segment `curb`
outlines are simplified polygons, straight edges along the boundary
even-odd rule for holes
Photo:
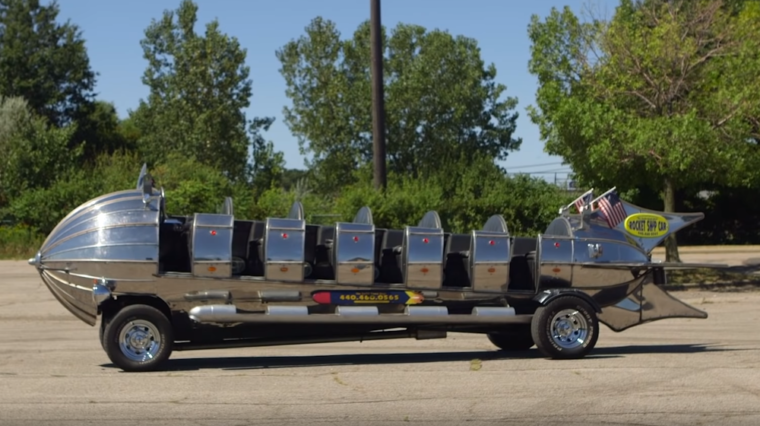
[[[660,286],[663,290],[671,292],[684,291],[691,291],[695,290],[702,291],[720,291],[747,292],[760,291],[760,281],[754,281],[752,282],[737,282],[715,283],[706,283],[702,284],[698,283],[678,284],[667,284]]]
[[[721,253],[756,253],[760,254],[760,245],[733,245],[729,246],[678,246],[679,254],[698,254]],[[659,246],[652,251],[652,255],[665,255],[665,247]]]

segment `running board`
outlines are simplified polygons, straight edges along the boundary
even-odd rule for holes
[[[409,325],[484,325],[507,324],[530,324],[533,315],[516,315],[513,307],[474,307],[471,314],[449,315],[447,307],[435,306],[408,306],[403,314],[380,314],[376,306],[338,306],[334,314],[309,314],[307,306],[269,306],[264,313],[239,313],[234,305],[206,305],[193,308],[188,312],[191,319],[199,323],[296,324],[363,324],[404,326]]]

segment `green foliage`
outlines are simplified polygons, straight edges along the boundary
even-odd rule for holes
[[[284,153],[274,150],[274,144],[270,141],[266,141],[261,133],[263,131],[267,131],[273,122],[271,118],[264,119],[255,119],[252,124],[250,130],[252,145],[252,163],[251,167],[252,175],[252,187],[256,195],[273,186],[281,186],[285,170],[285,166]]]
[[[0,208],[10,200],[27,190],[46,187],[75,165],[82,152],[82,145],[70,149],[70,142],[76,127],[55,128],[49,125],[45,118],[36,116],[28,107],[27,102],[19,98],[8,98],[0,97]]]
[[[70,171],[62,175],[45,187],[41,187],[26,191],[21,194],[13,200],[6,210],[7,214],[17,223],[37,230],[45,235],[52,231],[56,224],[75,208],[98,194],[96,189],[91,184],[88,174],[83,171]]]
[[[483,155],[504,160],[509,151],[517,149],[522,141],[513,137],[517,115],[513,111],[518,100],[504,96],[506,86],[495,83],[496,71],[494,65],[484,65],[476,40],[414,25],[399,24],[387,37],[383,31],[386,129],[388,171],[419,177],[428,176],[467,157]],[[302,153],[314,155],[309,168],[315,169],[315,177],[320,183],[337,182],[353,182],[353,171],[372,161],[371,81],[370,64],[370,32],[368,22],[362,23],[350,39],[342,40],[334,22],[318,17],[305,28],[306,34],[284,45],[276,54],[282,65],[280,71],[287,84],[286,94],[293,102],[292,107],[284,109],[285,121],[298,140]]]
[[[701,184],[714,184],[734,186],[757,184],[759,159],[756,143],[750,141],[757,136],[759,114],[757,81],[760,73],[756,41],[760,36],[758,20],[748,18],[759,5],[750,3],[737,15],[722,7],[721,0],[673,1],[655,0],[640,2],[622,0],[611,21],[582,22],[567,8],[561,11],[554,9],[542,23],[535,15],[528,29],[533,48],[529,71],[539,77],[537,107],[529,107],[530,118],[538,125],[548,153],[561,156],[571,165],[582,183],[599,187],[618,186],[622,191],[643,187],[661,191],[665,211],[675,210],[677,190]],[[669,260],[676,260],[675,239],[666,240]]]
[[[87,115],[78,122],[78,129],[74,140],[84,141],[84,158],[89,159],[95,159],[98,155],[112,153],[121,150],[133,150],[137,147],[136,142],[137,138],[126,132],[117,114],[115,106],[111,103],[102,101],[95,101],[87,111]]]
[[[12,218],[14,222],[35,229],[44,234],[48,233],[72,210],[88,200],[105,193],[131,188],[135,185],[139,169],[139,163],[134,153],[120,151],[110,155],[101,155],[94,161],[79,167],[72,167],[53,176],[47,185],[34,187],[17,195],[6,209],[6,214]]]
[[[34,256],[34,255],[43,242],[45,237],[32,228],[25,226],[6,226],[0,225],[0,259],[27,259]]]
[[[152,21],[141,43],[148,65],[142,80],[150,88],[150,94],[131,115],[140,134],[138,141],[140,151],[148,163],[157,164],[165,160],[170,153],[177,153],[196,158],[199,162],[223,171],[232,181],[246,178],[249,157],[248,152],[250,142],[246,134],[247,121],[243,109],[249,106],[252,93],[249,67],[245,65],[246,52],[235,38],[222,33],[217,19],[207,24],[203,35],[197,34],[194,29],[197,19],[197,5],[189,0],[183,0],[176,11],[165,11],[161,19]],[[263,123],[254,120],[254,132]]]
[[[756,85],[748,83],[760,77],[760,66],[747,67],[749,56],[757,56],[753,42],[760,34],[751,32],[748,26],[722,12],[717,1],[673,2],[651,1],[641,8],[628,0],[623,0],[611,22],[582,23],[567,7],[561,12],[555,9],[542,23],[534,15],[529,30],[532,46],[531,72],[537,75],[541,84],[537,97],[537,108],[529,107],[530,117],[540,128],[548,152],[565,158],[585,183],[630,188],[645,186],[662,189],[666,179],[678,189],[696,182],[749,183],[748,172],[757,166],[755,145],[746,143],[751,133],[746,121],[755,117],[757,93]]]
[[[55,0],[44,7],[39,0],[0,0],[0,94],[10,97],[20,96],[25,98],[34,112],[48,119],[51,124],[58,126],[70,123],[80,117],[82,110],[92,101],[96,74],[91,70],[86,49],[78,27],[70,23],[57,23],[59,8]]]
[[[166,205],[167,211],[177,214],[191,215],[196,212],[216,213],[225,196],[232,195],[232,185],[222,172],[212,167],[202,164],[192,157],[186,157],[179,154],[170,154],[165,161],[156,166],[151,173],[156,180],[156,185],[164,188],[166,195]]]
[[[446,230],[453,232],[468,232],[473,229],[481,229],[487,219],[494,214],[504,215],[511,233],[518,235],[535,235],[544,231],[549,222],[556,217],[559,207],[572,201],[573,196],[542,180],[524,175],[509,177],[484,158],[462,169],[459,178],[446,173],[440,173],[430,178],[418,179],[390,173],[386,193],[374,189],[370,180],[365,179],[344,189],[336,202],[336,209],[344,220],[351,220],[360,207],[367,205],[372,209],[374,221],[380,227],[402,228],[406,225],[417,223],[428,210],[437,210]]]

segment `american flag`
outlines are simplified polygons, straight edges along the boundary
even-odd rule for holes
[[[620,200],[616,192],[613,192],[602,197],[601,198],[598,203],[600,212],[601,212],[610,228],[615,228],[620,223],[624,221],[626,217],[626,213],[623,204]]]
[[[575,206],[579,213],[583,211],[591,202],[593,198],[593,193],[589,192],[578,198],[575,202]]]

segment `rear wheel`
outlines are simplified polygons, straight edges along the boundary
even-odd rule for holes
[[[563,296],[552,301],[545,306],[538,308],[534,314],[531,325],[531,334],[539,350],[546,356],[556,359],[575,359],[584,357],[593,349],[597,341],[599,332],[598,320],[594,310],[586,301],[574,296]]]
[[[534,346],[534,341],[529,327],[517,328],[513,330],[507,330],[496,332],[488,333],[488,339],[496,346],[502,350],[507,351],[525,351]]]
[[[130,305],[120,311],[106,324],[102,341],[105,350],[110,360],[121,369],[132,372],[156,370],[171,355],[173,343],[173,328],[167,317],[157,309],[146,305]]]

